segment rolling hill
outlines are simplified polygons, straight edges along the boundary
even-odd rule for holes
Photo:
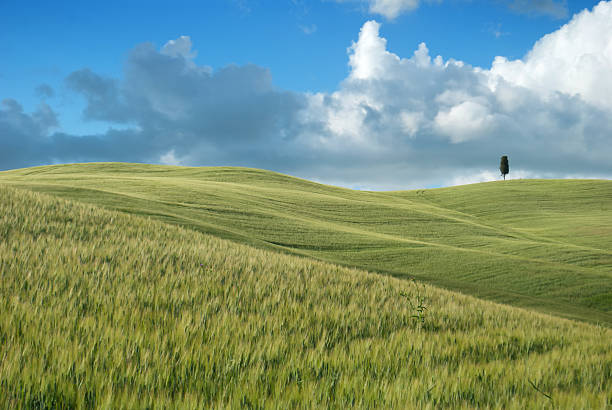
[[[290,253],[403,278],[413,278],[482,298],[575,319],[612,326],[612,180],[521,180],[493,182],[448,188],[394,192],[363,192],[323,185],[263,170],[239,168],[197,168],[110,163],[36,167],[0,173],[0,183],[156,219],[260,248]]]
[[[573,321],[496,304],[410,281],[242,245],[167,223],[0,185],[0,408],[419,408],[592,409],[612,406],[612,329]],[[369,202],[360,194],[294,180],[295,187],[325,198],[333,193],[367,209]],[[236,177],[243,181],[235,191],[257,185],[262,173],[254,172],[252,184],[243,183],[249,172],[242,170],[214,170],[224,197]],[[90,192],[90,202],[102,197],[110,205],[127,195],[63,188],[76,195]],[[286,191],[287,177],[263,173],[269,177],[266,190]],[[113,206],[133,207],[139,194],[134,192],[123,205],[117,201]],[[78,173],[64,181],[95,183]],[[404,205],[404,196],[418,193],[384,194]],[[95,182],[111,189],[110,177]],[[144,187],[142,181],[133,176],[135,186]],[[125,175],[115,181],[123,188]],[[269,203],[252,212],[263,213]],[[173,203],[167,209],[184,209]],[[280,210],[288,205],[279,199]],[[331,207],[316,212],[332,212]],[[157,217],[169,218],[163,211]]]

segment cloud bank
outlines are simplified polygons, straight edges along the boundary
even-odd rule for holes
[[[191,40],[185,35],[157,49],[151,44],[140,44],[129,53],[122,78],[106,78],[89,69],[78,70],[66,77],[66,85],[85,99],[84,119],[122,125],[102,135],[69,135],[58,131],[58,115],[42,100],[38,110],[27,114],[15,100],[5,99],[0,109],[0,163],[4,169],[58,162],[91,161],[125,161],[195,165],[237,165],[270,169],[324,182],[359,188],[392,189],[447,185],[495,179],[500,155],[510,156],[510,177],[612,177],[612,66],[612,2],[602,2],[591,11],[583,11],[557,31],[540,39],[522,61],[496,57],[490,69],[479,68],[451,58],[433,57],[423,42],[410,57],[401,57],[388,50],[378,22],[367,21],[348,51],[349,74],[335,92],[306,94],[277,89],[268,70],[255,65],[229,66],[216,70],[196,64]],[[40,90],[43,97],[52,93]]]

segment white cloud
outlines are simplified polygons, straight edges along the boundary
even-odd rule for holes
[[[182,161],[178,158],[177,159],[175,151],[176,150],[172,149],[160,156],[159,161],[160,164],[167,165],[182,165]]]
[[[493,171],[489,169],[487,170],[482,170],[466,173],[461,172],[457,175],[454,175],[450,181],[449,186],[463,185],[484,182],[496,181],[502,178],[502,177],[499,171]],[[542,175],[519,169],[518,170],[512,169],[512,172],[505,178],[508,180],[514,179],[537,178],[542,178]]]
[[[586,10],[575,16],[563,27],[539,40],[523,60],[509,60],[504,57],[496,57],[492,65],[491,72],[493,76],[492,86],[495,87],[495,81],[500,78],[514,85],[521,86],[545,95],[556,92],[579,96],[586,102],[605,109],[612,109],[612,37],[612,2],[601,1],[592,11]]]
[[[493,130],[494,117],[487,105],[473,100],[468,100],[456,105],[445,111],[439,111],[434,120],[434,122],[441,134],[449,136],[451,142],[458,143],[473,139],[476,139]]]
[[[197,56],[197,52],[192,50],[192,44],[190,36],[181,35],[178,39],[170,40],[161,48],[160,53],[164,55],[175,57],[182,57],[188,60],[192,60]]]
[[[495,176],[499,155],[506,152],[521,167],[513,171],[513,176],[559,176],[583,174],[598,175],[605,173],[612,176],[612,166],[604,155],[612,155],[612,126],[607,113],[612,95],[608,85],[612,78],[602,74],[612,72],[609,55],[611,46],[612,3],[600,3],[592,12],[581,13],[565,26],[539,41],[525,59],[511,62],[498,58],[490,71],[451,59],[432,58],[426,45],[422,42],[410,58],[402,58],[387,49],[387,42],[380,34],[380,23],[367,21],[361,29],[358,40],[348,49],[350,72],[338,91],[310,96],[307,119],[319,119],[320,128],[316,138],[303,138],[323,155],[326,149],[352,157],[359,166],[350,168],[362,187],[365,179],[374,180],[373,175],[394,168],[398,179],[423,181],[422,185],[452,184],[456,182],[449,169],[459,170],[462,181],[490,180]],[[495,171],[486,171],[485,164]]]
[[[387,51],[386,48],[386,39],[379,36],[380,23],[373,21],[368,21],[361,28],[358,41],[349,48],[349,64],[351,68],[350,76],[354,79],[370,79],[379,78],[387,73],[390,66],[400,61],[398,56]]]
[[[423,112],[401,112],[400,117],[401,122],[403,125],[404,131],[408,136],[413,137],[418,133],[420,127],[424,122],[425,118]]]
[[[368,0],[369,4],[369,9],[371,13],[375,13],[380,14],[384,16],[389,19],[394,19],[399,15],[405,12],[411,11],[415,9],[419,6],[419,0]]]
[[[490,170],[482,170],[469,173],[461,173],[458,175],[454,175],[450,181],[449,186],[463,185],[482,182],[488,182],[498,180],[500,174]],[[513,176],[516,171],[513,170]]]

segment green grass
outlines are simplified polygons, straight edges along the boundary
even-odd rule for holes
[[[196,168],[106,163],[38,167],[0,173],[0,183],[51,194],[137,215],[143,215],[253,246],[306,256],[316,259],[405,278],[413,278],[482,298],[579,320],[612,326],[612,181],[594,180],[522,180],[494,182],[449,188],[398,192],[362,192],[323,185],[267,171],[241,168]]]
[[[422,408],[591,409],[612,407],[612,330],[493,303],[405,280],[241,245],[151,219],[133,216],[0,185],[0,408],[362,408]],[[419,293],[427,305],[423,322],[413,318]],[[309,189],[332,190],[299,182]]]

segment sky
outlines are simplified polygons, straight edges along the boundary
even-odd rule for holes
[[[195,166],[241,166],[268,169],[334,185],[375,190],[438,187],[500,179],[499,158],[508,154],[511,178],[612,178],[612,2],[545,0],[259,0],[51,2],[1,0],[0,5],[0,170],[58,163],[116,161]]]

